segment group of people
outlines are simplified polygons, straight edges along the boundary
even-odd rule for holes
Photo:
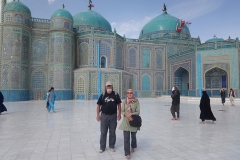
[[[109,147],[110,151],[115,152],[116,134],[117,120],[119,121],[121,118],[121,113],[123,117],[123,120],[119,127],[120,130],[123,130],[124,144],[124,150],[126,158],[130,160],[130,154],[134,152],[137,147],[137,143],[136,134],[139,129],[138,127],[132,127],[129,123],[132,119],[132,115],[140,115],[140,107],[138,99],[134,98],[134,93],[132,89],[128,89],[126,99],[122,103],[120,97],[119,97],[118,93],[114,92],[112,83],[109,80],[106,84],[105,93],[101,94],[97,102],[97,115],[96,119],[100,122],[100,128],[101,133],[100,140],[100,148],[99,153],[105,152],[106,148],[107,134],[109,129]],[[202,91],[202,97],[200,103],[200,119],[203,121],[199,124],[204,124],[206,120],[212,120],[213,124],[216,119],[211,110],[210,99],[206,91]],[[172,105],[170,110],[173,117],[172,120],[180,120],[179,114],[180,106],[180,93],[178,87],[173,87],[171,96],[172,100]],[[177,113],[177,115],[174,114]],[[131,143],[130,141],[131,138]]]
[[[47,92],[46,96],[46,100],[47,102],[46,107],[49,113],[51,110],[55,113],[56,113],[54,109],[54,104],[56,97],[54,91],[54,87],[50,87],[52,88]],[[4,97],[1,91],[0,92],[0,116],[1,114],[1,113],[7,111],[7,109],[3,103],[4,101]]]
[[[106,144],[108,129],[109,131],[109,147],[110,151],[115,152],[116,134],[117,120],[119,121],[123,115],[123,119],[121,124],[119,127],[120,130],[123,130],[124,144],[124,149],[125,155],[127,159],[130,159],[130,154],[134,152],[137,147],[137,143],[136,134],[139,129],[138,127],[134,127],[129,124],[129,121],[132,121],[132,115],[139,115],[140,113],[140,105],[138,100],[134,96],[134,92],[132,89],[128,89],[127,92],[127,98],[122,103],[119,94],[114,91],[113,90],[113,86],[112,84],[109,80],[106,84],[105,93],[101,94],[97,102],[97,114],[96,119],[100,122],[101,130],[100,128],[101,133],[100,140],[100,148],[99,153],[105,152],[106,148]],[[131,138],[131,143],[130,141]]]
[[[101,94],[97,102],[97,114],[96,118],[98,122],[100,122],[101,129],[100,144],[100,148],[99,153],[105,152],[106,148],[107,134],[109,129],[109,147],[110,151],[115,152],[116,135],[117,121],[121,120],[122,115],[123,119],[121,124],[118,128],[123,131],[124,143],[124,150],[126,158],[130,160],[130,154],[134,152],[137,147],[137,143],[136,134],[140,127],[134,127],[130,125],[129,121],[132,121],[132,115],[140,115],[140,105],[138,99],[134,97],[134,93],[133,89],[128,89],[127,92],[126,99],[122,102],[118,93],[113,90],[113,86],[112,82],[108,81],[105,87],[105,92]],[[211,110],[210,99],[206,91],[202,91],[202,96],[200,102],[200,119],[203,121],[199,124],[204,124],[206,120],[212,120],[213,124],[216,119]],[[172,100],[172,105],[170,110],[173,117],[172,120],[180,120],[180,112],[179,114],[180,106],[180,93],[178,87],[173,87],[171,96]],[[54,107],[54,103],[56,98],[54,91],[54,87],[51,87],[46,96],[47,105],[46,107],[49,113],[51,110],[55,113]],[[0,91],[0,114],[5,111],[7,111],[6,107],[3,105],[4,99],[3,95]],[[229,93],[229,97],[232,105],[234,105],[234,101],[235,95],[233,89],[231,88]],[[223,106],[225,102],[225,91],[223,88],[220,93]],[[177,115],[174,114],[177,113]]]
[[[206,123],[205,122],[205,120],[212,120],[212,122],[213,124],[215,120],[216,122],[216,119],[213,114],[211,110],[210,101],[210,99],[206,91],[204,91],[203,90],[202,95],[200,102],[200,109],[201,113],[200,114],[200,119],[203,121],[199,123],[202,124]],[[180,101],[180,93],[178,89],[178,87],[173,87],[172,90],[171,99],[172,97],[172,105],[170,110],[173,117],[172,120],[181,120],[179,119]],[[231,88],[228,95],[230,99],[230,101],[232,106],[235,106],[234,102],[235,94],[233,89]],[[222,103],[224,106],[226,95],[225,91],[223,88],[220,92]],[[175,114],[175,113],[177,113],[177,118]]]
[[[210,99],[206,91],[204,91],[203,90],[202,95],[200,102],[200,119],[203,121],[199,123],[202,124],[206,123],[205,122],[205,120],[212,120],[212,122],[213,124],[215,120],[216,122],[216,119],[213,114],[211,110],[210,101]],[[178,87],[173,87],[172,90],[171,99],[172,97],[172,105],[170,110],[173,117],[172,120],[180,120],[179,115],[181,114],[179,113],[180,107],[180,93]],[[174,114],[177,113],[177,116]]]
[[[124,144],[124,150],[126,158],[130,160],[130,154],[134,152],[137,147],[137,143],[136,134],[139,129],[140,128],[131,126],[129,122],[132,121],[132,115],[140,115],[140,105],[138,99],[134,97],[134,92],[132,89],[128,89],[126,99],[122,102],[120,98],[119,94],[113,91],[113,87],[112,82],[108,81],[105,87],[105,93],[101,94],[97,102],[97,114],[96,118],[99,123],[100,121],[100,128],[101,133],[100,140],[100,148],[99,153],[105,152],[106,148],[107,134],[109,129],[109,147],[110,151],[115,152],[115,151],[117,120],[119,121],[123,115],[123,120],[119,127],[120,130],[123,130]],[[201,121],[200,124],[204,124],[206,120],[211,120],[213,124],[216,119],[212,112],[210,104],[210,99],[206,91],[204,90],[201,98],[199,108],[200,106],[200,117]],[[180,120],[180,92],[178,87],[173,87],[171,96],[172,100],[172,105],[170,109],[171,113],[173,117],[172,120]],[[231,87],[229,95],[232,105],[234,105],[234,100],[235,94]],[[220,92],[222,99],[223,106],[225,102],[225,93],[224,89]]]
[[[230,100],[231,106],[235,106],[234,102],[235,94],[233,89],[231,87],[228,95],[228,96]],[[224,88],[220,91],[221,101],[222,99],[222,103],[224,106],[226,95]]]

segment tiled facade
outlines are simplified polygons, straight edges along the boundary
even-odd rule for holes
[[[226,88],[228,89],[232,87],[238,95],[240,83],[239,78],[240,69],[239,64],[239,40],[227,39],[229,40],[213,39],[201,45],[200,38],[192,38],[187,25],[184,25],[182,32],[178,33],[174,30],[164,30],[153,32],[151,31],[155,24],[151,23],[146,25],[141,32],[139,39],[128,39],[117,34],[116,30],[112,31],[108,22],[103,18],[101,18],[103,25],[98,27],[91,26],[81,22],[76,18],[83,16],[82,12],[73,17],[69,12],[63,9],[55,11],[50,19],[33,18],[30,11],[25,5],[18,1],[11,2],[8,4],[3,0],[1,0],[2,6],[1,39],[0,62],[0,74],[1,78],[0,87],[6,101],[37,100],[44,99],[47,91],[51,86],[55,87],[57,98],[58,100],[81,99],[97,99],[100,93],[104,91],[104,84],[109,80],[113,81],[115,90],[122,96],[124,92],[127,88],[133,88],[137,97],[153,97],[170,94],[172,86],[178,86],[182,95],[191,96],[199,96],[202,89],[205,88],[208,92],[210,96],[218,96],[219,89],[224,86],[221,77],[226,81]],[[97,13],[91,10],[84,12],[84,16],[90,16]],[[165,12],[165,13],[157,17],[176,19]],[[23,10],[11,10],[11,7],[15,7],[20,4]],[[206,83],[212,84],[210,88]],[[58,16],[60,12],[65,14]],[[166,28],[173,24],[167,24]]]

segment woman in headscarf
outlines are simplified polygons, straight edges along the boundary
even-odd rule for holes
[[[54,87],[50,87],[52,88],[49,90],[51,90],[48,95],[47,97],[48,107],[48,111],[49,113],[52,109],[53,113],[56,113],[54,107],[54,105],[56,97],[54,91]]]
[[[4,98],[2,92],[0,90],[0,114],[5,111],[7,111],[7,110],[3,103],[4,102]]]
[[[139,115],[140,113],[140,105],[138,99],[137,100],[134,96],[134,92],[132,89],[128,89],[127,92],[127,96],[126,100],[123,101],[122,106],[121,112],[124,117],[122,122],[119,128],[121,130],[123,130],[124,140],[124,149],[125,155],[127,159],[130,159],[130,153],[135,151],[134,148],[137,148],[137,143],[136,134],[138,129],[139,131],[139,128],[131,126],[130,127],[129,121],[132,121],[132,115]],[[130,144],[130,140],[131,138],[131,142]],[[131,150],[130,148],[131,146]]]
[[[200,114],[200,119],[203,121],[199,123],[202,124],[206,123],[205,122],[205,120],[212,120],[212,122],[213,124],[215,120],[216,122],[216,119],[213,114],[211,110],[210,101],[210,99],[206,91],[204,91],[203,90],[201,99],[200,104],[200,109],[201,113]]]
[[[222,102],[223,106],[225,102],[226,93],[225,95],[225,90],[223,88],[220,92]]]

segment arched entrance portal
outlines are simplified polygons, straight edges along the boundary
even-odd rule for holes
[[[181,95],[185,95],[186,96],[188,95],[189,85],[189,74],[187,70],[181,67],[177,69],[174,74],[174,86],[177,86],[179,88]]]
[[[225,88],[227,90],[228,85],[226,84],[228,84],[228,80],[227,73],[225,70],[215,67],[216,68],[213,68],[205,73],[205,87],[208,92],[209,96],[219,96],[219,91],[221,88]]]

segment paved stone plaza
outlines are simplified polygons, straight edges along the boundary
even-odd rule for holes
[[[0,115],[0,159],[3,160],[125,160],[123,149],[123,135],[121,130],[117,129],[117,133],[116,152],[110,152],[107,146],[107,151],[102,153],[98,153],[99,148],[100,126],[96,119],[96,100],[90,101],[57,101],[55,105],[56,113],[47,113],[44,101],[12,102],[5,103],[8,111]],[[211,124],[211,120],[203,125],[199,125],[199,98],[181,98],[180,121],[172,121],[170,111],[171,98],[165,97],[152,99],[140,99],[141,113],[143,124],[140,131],[137,133],[138,147],[135,152],[131,155],[131,159],[138,160],[155,160],[168,159],[175,160],[214,159],[231,160],[240,159],[240,102],[236,100],[236,106],[231,106],[228,100],[224,106],[221,105],[220,99],[211,99],[212,110],[217,120],[215,124]]]

